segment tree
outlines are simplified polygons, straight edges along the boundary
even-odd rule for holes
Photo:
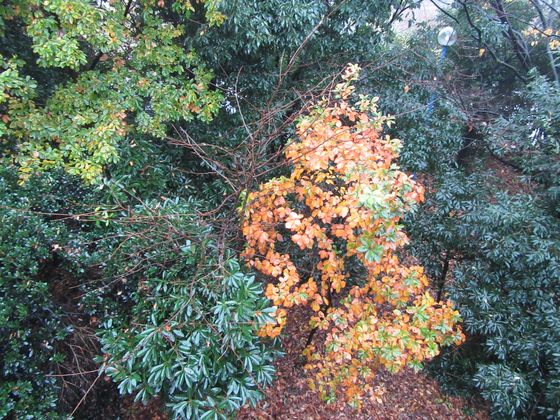
[[[407,266],[400,261],[396,251],[408,241],[398,221],[422,200],[423,189],[399,169],[395,162],[400,146],[398,141],[381,135],[381,128],[391,121],[377,113],[376,100],[361,96],[355,105],[349,101],[359,69],[351,65],[345,71],[342,82],[335,87],[331,101],[324,99],[299,121],[297,128],[298,139],[287,146],[285,154],[293,166],[291,176],[272,179],[248,194],[242,231],[248,243],[243,254],[251,265],[272,280],[266,287],[266,295],[277,306],[275,321],[261,329],[260,335],[274,337],[281,333],[292,306],[309,305],[314,312],[309,321],[311,329],[305,352],[308,362],[306,368],[315,374],[312,384],[326,400],[333,400],[341,387],[345,391],[344,398],[359,407],[364,391],[371,390],[371,380],[380,366],[395,372],[405,366],[421,367],[421,362],[438,354],[440,345],[459,344],[464,338],[457,324],[460,317],[449,302],[436,302],[426,290],[428,283],[421,266]],[[312,343],[317,330],[323,339],[320,345]]]
[[[188,45],[194,48],[215,74],[215,83],[224,92],[224,105],[214,124],[209,125],[194,121],[176,136],[181,145],[187,146],[192,158],[189,162],[189,168],[202,174],[198,178],[210,196],[219,197],[216,205],[220,205],[225,189],[227,202],[233,207],[241,190],[251,190],[282,163],[282,150],[288,140],[294,133],[294,122],[314,97],[321,93],[348,62],[368,61],[375,55],[376,47],[383,39],[391,37],[392,24],[402,16],[403,12],[419,5],[418,0],[382,0],[373,2],[365,0],[308,1],[300,2],[277,0],[241,0],[233,2],[221,2],[217,9],[227,17],[223,24],[209,28],[205,26],[194,27]]]
[[[217,112],[222,96],[210,87],[212,76],[194,52],[186,50],[181,45],[185,38],[184,26],[191,15],[203,7],[202,17],[210,25],[220,23],[224,17],[215,10],[215,2],[182,2],[122,1],[93,3],[86,0],[56,1],[14,0],[0,7],[0,33],[3,37],[14,36],[24,48],[21,58],[7,47],[2,48],[0,86],[1,136],[7,140],[24,182],[33,173],[59,167],[90,182],[99,182],[105,165],[119,160],[118,149],[133,136],[165,137],[168,124],[197,117],[206,122]],[[50,68],[62,80],[49,91],[39,88],[31,76],[37,68]]]

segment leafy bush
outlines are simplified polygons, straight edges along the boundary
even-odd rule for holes
[[[457,158],[464,146],[463,134],[468,117],[460,102],[445,90],[445,85],[431,81],[439,72],[438,55],[434,47],[437,32],[431,28],[419,27],[412,36],[396,37],[379,45],[375,49],[372,66],[376,71],[364,70],[360,88],[379,98],[379,109],[386,115],[393,115],[398,123],[387,128],[387,133],[402,140],[402,149],[399,156],[399,163],[404,170],[438,176],[457,168]],[[428,105],[436,93],[433,112],[428,112]]]
[[[438,354],[440,346],[460,343],[464,339],[457,323],[460,317],[449,302],[436,302],[425,289],[428,283],[421,267],[404,265],[397,256],[398,251],[408,240],[399,223],[400,218],[422,200],[423,190],[395,164],[400,143],[380,133],[387,119],[377,113],[376,101],[363,96],[353,106],[350,95],[354,89],[353,83],[358,77],[358,67],[350,64],[332,94],[333,102],[324,99],[310,110],[309,114],[301,119],[297,128],[298,139],[287,146],[286,155],[294,167],[291,176],[272,179],[248,195],[243,230],[247,243],[244,255],[254,267],[274,280],[267,285],[266,294],[279,308],[275,313],[275,321],[262,329],[261,335],[275,337],[281,332],[293,306],[309,305],[313,312],[309,320],[311,332],[304,352],[308,359],[307,369],[313,372],[312,389],[317,388],[323,398],[331,402],[342,389],[346,400],[359,407],[365,391],[372,391],[371,382],[379,365],[396,372],[404,366],[421,367],[421,362]],[[318,345],[311,343],[316,331],[323,332],[324,342]]]
[[[50,176],[32,180],[25,188],[18,187],[16,172],[2,167],[0,181],[0,365],[0,417],[9,416],[40,418],[55,416],[59,387],[58,382],[48,374],[53,374],[55,365],[63,360],[63,355],[56,351],[56,347],[72,330],[63,319],[64,313],[52,299],[51,290],[54,281],[43,273],[44,267],[70,260],[62,245],[70,242],[70,232],[63,223],[52,223],[44,216],[35,212],[61,209],[58,194],[65,182]]]
[[[464,319],[466,332],[470,338],[465,347],[456,354],[448,354],[441,361],[444,368],[463,379],[463,385],[478,387],[492,404],[493,411],[498,418],[524,415],[536,409],[545,416],[553,417],[558,414],[559,376],[558,343],[559,339],[558,294],[560,266],[558,257],[560,248],[558,226],[554,219],[544,215],[533,198],[526,196],[509,197],[497,194],[497,204],[480,202],[470,211],[459,218],[461,236],[453,236],[461,248],[454,251],[463,254],[455,271],[455,278],[449,287],[450,296],[457,304]]]
[[[380,107],[398,116],[391,134],[403,140],[402,166],[418,172],[418,177],[427,183],[426,201],[417,212],[406,216],[407,231],[411,237],[410,250],[420,259],[432,279],[438,297],[448,297],[455,302],[463,318],[467,340],[459,349],[447,350],[430,367],[449,389],[468,391],[482,396],[490,402],[493,416],[497,418],[540,416],[548,418],[558,418],[559,351],[558,344],[558,246],[558,137],[558,84],[541,74],[551,74],[551,64],[546,60],[545,47],[555,36],[542,29],[533,45],[526,36],[527,22],[539,26],[536,8],[541,2],[532,2],[528,11],[526,2],[455,1],[444,21],[458,29],[460,40],[449,51],[444,66],[445,75],[435,87],[425,83],[438,72],[433,65],[435,34],[422,28],[401,46],[413,50],[393,51],[394,45],[388,45],[384,51],[391,59],[387,71],[373,73],[366,81],[381,98]],[[507,23],[499,22],[495,6],[503,3],[520,43],[526,43],[529,57],[518,57],[513,50]],[[443,92],[432,116],[425,111],[430,91],[437,88]],[[525,67],[523,61],[528,58],[536,68]],[[496,166],[503,175],[497,176]]]
[[[532,71],[532,80],[522,89],[516,91],[516,100],[518,104],[508,114],[496,119],[486,130],[490,149],[505,164],[521,172],[529,182],[536,182],[535,194],[544,196],[544,201],[540,201],[540,205],[546,205],[546,211],[553,215],[560,216],[560,162],[558,158],[560,154],[560,85]]]
[[[198,118],[207,122],[217,113],[222,95],[210,87],[212,76],[194,52],[184,48],[186,22],[195,10],[190,2],[128,2],[116,2],[110,5],[95,4],[86,0],[72,0],[65,2],[46,2],[35,0],[7,1],[0,9],[0,36],[29,40],[21,54],[10,49],[0,49],[0,107],[3,115],[0,134],[18,145],[17,153],[13,154],[19,165],[22,182],[32,174],[60,167],[88,182],[97,182],[103,177],[105,165],[117,162],[120,158],[118,151],[136,135],[160,139],[165,137],[170,123]],[[27,67],[51,68],[53,74],[65,69],[65,83],[61,83],[48,92],[39,88],[28,72]],[[224,17],[215,10],[215,0],[197,2],[197,8],[202,11],[201,19],[211,25],[219,23]],[[4,25],[8,21],[17,23]]]
[[[270,314],[275,310],[263,296],[261,285],[250,275],[244,274],[230,252],[219,247],[211,238],[210,229],[202,223],[196,213],[197,205],[194,201],[169,200],[162,202],[149,202],[134,209],[134,216],[122,227],[120,244],[114,248],[116,253],[106,269],[111,278],[109,293],[116,297],[130,296],[130,301],[121,301],[120,314],[107,314],[100,337],[103,351],[103,370],[119,383],[121,394],[134,393],[136,400],[147,401],[159,393],[176,416],[183,418],[226,418],[246,403],[253,403],[261,397],[262,388],[271,383],[274,369],[271,363],[276,351],[257,338],[256,331],[271,319]],[[122,313],[122,307],[129,307],[129,313]]]

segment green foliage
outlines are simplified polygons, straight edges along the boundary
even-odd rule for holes
[[[473,374],[472,382],[491,403],[496,416],[516,416],[535,411],[548,418],[560,416],[560,347],[560,319],[558,315],[560,304],[556,291],[560,286],[560,231],[558,227],[558,158],[560,154],[558,122],[560,118],[557,92],[558,86],[542,77],[536,77],[519,95],[520,105],[506,117],[499,118],[488,129],[487,136],[490,150],[516,171],[526,184],[518,183],[527,192],[514,195],[490,193],[493,199],[475,204],[473,209],[462,216],[460,224],[468,236],[464,235],[465,254],[476,255],[476,259],[468,259],[457,266],[455,282],[449,292],[462,308],[466,328],[473,336],[482,338],[480,344],[485,352],[470,356],[470,367],[465,375]],[[464,375],[466,371],[452,367]]]
[[[521,88],[528,83],[530,73],[535,70],[540,74],[551,79],[558,79],[558,48],[553,45],[558,36],[557,31],[560,19],[557,8],[553,3],[547,1],[505,0],[455,0],[448,9],[448,13],[440,16],[442,23],[452,25],[458,32],[460,41],[450,49],[450,55],[463,72],[473,78],[469,83],[469,90],[479,93],[479,97],[474,99],[481,102],[477,107],[477,111],[493,111],[492,107],[485,109],[488,103],[484,104],[484,99],[489,100],[491,105],[504,104],[511,105],[511,98],[507,95],[512,89]],[[487,95],[489,89],[494,91]]]
[[[499,180],[479,176],[449,173],[435,185],[437,192],[429,195],[427,201],[417,216],[408,221],[409,231],[414,241],[413,248],[422,261],[426,261],[439,292],[446,290],[461,312],[468,340],[457,352],[447,352],[434,368],[437,374],[445,383],[472,390],[479,389],[484,397],[491,402],[494,415],[498,417],[524,416],[534,410],[552,418],[558,415],[559,319],[557,315],[560,303],[556,291],[559,287],[560,267],[558,258],[560,247],[557,218],[549,212],[550,204],[539,197],[526,194],[508,195],[491,186]],[[447,277],[453,272],[453,281]]]
[[[46,177],[31,180],[25,188],[18,187],[16,171],[3,168],[0,174],[0,377],[0,417],[50,418],[55,417],[59,386],[55,378],[47,375],[54,373],[54,366],[64,358],[57,350],[57,345],[72,331],[72,327],[66,323],[64,311],[53,300],[51,291],[55,280],[44,273],[45,267],[63,264],[77,272],[79,267],[74,263],[76,259],[66,247],[81,246],[73,242],[71,232],[65,224],[50,221],[36,211],[59,211],[63,209],[60,203],[61,192],[71,184],[73,196],[87,202],[86,198],[80,190],[75,188],[72,181],[66,183],[59,177]]]
[[[156,142],[149,138],[138,136],[131,143],[122,146],[116,151],[120,157],[119,162],[107,166],[105,171],[112,176],[104,179],[99,186],[104,195],[104,199],[107,204],[126,203],[130,201],[135,202],[134,197],[142,197],[142,199],[152,199],[164,196],[186,197],[196,192],[194,184],[195,179],[188,177],[183,168],[184,163],[183,150],[169,145],[164,142]]]
[[[474,382],[481,391],[481,395],[491,403],[494,409],[495,417],[504,417],[515,418],[518,411],[525,411],[532,397],[532,392],[531,385],[521,373],[509,369],[507,365],[501,364],[486,364],[479,367],[477,372],[473,377]]]
[[[224,156],[219,153],[211,155],[235,176],[246,171],[249,158],[262,163],[258,172],[270,170],[275,162],[270,156],[280,150],[294,134],[292,121],[306,105],[311,96],[323,89],[348,62],[363,62],[375,57],[375,45],[391,33],[391,26],[402,8],[418,6],[417,0],[396,1],[392,0],[372,1],[362,0],[338,1],[304,1],[266,0],[256,1],[222,1],[218,7],[227,18],[222,25],[209,28],[205,24],[191,30],[197,35],[189,38],[190,44],[214,72],[217,85],[223,90],[225,98],[223,110],[217,118],[218,124],[204,125],[196,122],[189,127],[189,134],[202,143],[222,146],[234,153]],[[257,139],[261,144],[256,150],[249,150],[255,138],[248,134],[247,125],[258,134]],[[212,170],[207,163],[199,160],[195,164],[203,173]],[[223,184],[210,191],[222,190]],[[212,198],[218,195],[210,193]]]
[[[134,219],[121,230],[121,242],[107,269],[112,279],[107,292],[121,300],[130,298],[129,312],[118,315],[107,316],[100,336],[103,354],[103,370],[119,383],[119,389],[122,394],[134,393],[136,399],[145,402],[155,395],[161,394],[174,415],[181,418],[226,418],[246,403],[253,403],[261,397],[261,388],[271,383],[274,369],[271,363],[275,352],[256,336],[256,331],[272,318],[268,315],[275,310],[263,296],[262,285],[243,272],[229,251],[221,250],[209,236],[210,231],[196,216],[197,204],[191,201],[168,200],[163,202],[148,202],[134,210]]]
[[[12,108],[18,108],[24,106],[25,102],[32,98],[36,85],[34,81],[28,76],[21,75],[19,70],[23,64],[21,60],[12,59],[6,60],[3,56],[0,65],[1,72],[0,75],[0,106],[4,107],[9,106]],[[6,135],[8,131],[7,123],[10,119],[4,118],[0,121],[0,137]]]
[[[221,26],[213,28],[199,27],[198,36],[192,38],[193,46],[215,70],[217,75],[230,85],[236,84],[238,89],[243,90],[243,96],[252,99],[255,92],[266,98],[272,91],[282,97],[291,86],[301,89],[310,83],[317,82],[331,71],[338,71],[351,60],[357,61],[366,56],[370,56],[372,45],[380,41],[389,31],[398,10],[408,7],[417,7],[417,2],[410,0],[401,1],[383,0],[373,2],[366,0],[336,1],[331,2],[270,0],[256,1],[243,0],[234,2],[221,2],[218,7],[227,18]],[[283,73],[285,86],[278,86],[278,77]]]
[[[222,96],[210,88],[212,76],[194,53],[182,47],[185,37],[183,26],[194,8],[188,3],[178,2],[171,4],[173,18],[166,18],[165,8],[148,1],[121,3],[97,7],[87,0],[51,1],[15,0],[0,8],[0,16],[5,20],[18,21],[21,25],[12,25],[8,28],[31,39],[31,47],[36,56],[24,54],[25,58],[37,57],[36,62],[23,62],[14,56],[2,56],[4,71],[0,80],[1,97],[0,110],[3,115],[2,138],[17,146],[18,152],[15,158],[19,165],[22,180],[27,180],[32,173],[59,167],[90,182],[100,181],[104,165],[118,161],[117,149],[137,133],[164,139],[170,123],[198,118],[207,122],[217,112]],[[34,81],[22,73],[22,64],[33,66],[64,68],[70,76],[46,97],[33,98]],[[207,6],[209,22],[215,22],[219,16],[211,0]]]
[[[26,260],[27,247],[11,257],[35,268],[28,276],[37,282],[46,262],[55,258],[69,264],[77,260],[91,269],[92,278],[80,285],[82,312],[105,322],[100,337],[104,350],[106,371],[119,383],[122,393],[135,393],[141,400],[160,394],[176,414],[193,417],[230,415],[239,405],[257,400],[260,389],[271,381],[273,350],[254,335],[272,310],[251,276],[241,272],[231,253],[195,214],[202,209],[185,200],[195,194],[209,205],[218,205],[233,187],[213,174],[196,177],[191,173],[214,171],[213,161],[167,144],[170,125],[177,123],[198,141],[212,146],[241,147],[236,161],[218,154],[210,156],[228,168],[244,168],[246,135],[236,98],[249,122],[262,115],[252,106],[272,98],[273,115],[268,133],[283,125],[302,104],[295,89],[310,89],[350,60],[371,56],[371,45],[378,42],[395,17],[395,1],[305,2],[160,2],[139,0],[95,4],[86,0],[57,1],[12,0],[0,6],[0,20],[2,67],[0,77],[0,126],[5,167],[17,162],[21,181],[27,181],[18,190],[12,173],[10,181],[15,196],[31,200],[22,207],[59,215],[31,214],[39,227],[20,231],[32,241],[45,235],[44,260],[35,256]],[[37,288],[37,300],[57,314],[43,317],[57,323],[36,336],[60,343],[59,330],[68,321],[50,292],[50,282],[42,278],[43,289]],[[73,178],[50,175],[60,169],[100,186],[94,194],[84,196]],[[28,362],[40,364],[36,380],[51,372],[51,361],[43,362],[35,352]],[[55,385],[47,393],[41,384],[33,385],[33,398],[51,394],[54,405]],[[87,210],[97,212],[83,221],[62,215]],[[28,305],[22,290],[9,298],[10,305]],[[11,231],[1,238],[9,250],[17,232]],[[219,114],[223,90],[230,100]],[[227,205],[217,217],[232,219]],[[96,274],[109,279],[99,290]],[[274,144],[278,149],[289,133],[279,130],[282,139]],[[268,146],[255,159],[267,161]],[[21,323],[10,326],[16,331],[26,330]],[[217,116],[216,124],[209,126],[205,122]],[[46,179],[49,187],[37,186]],[[398,2],[402,7],[416,2]],[[230,94],[238,89],[241,98]]]
[[[518,413],[529,412],[534,404],[545,414],[556,416],[559,412],[558,397],[560,325],[558,314],[559,301],[556,292],[560,286],[559,231],[557,221],[544,214],[538,203],[529,197],[520,196],[512,198],[498,195],[498,203],[482,206],[464,217],[472,239],[479,244],[479,255],[476,261],[464,261],[456,271],[456,278],[450,292],[462,309],[466,329],[474,336],[484,336],[485,357],[479,356],[474,382],[490,400],[496,413],[508,416]],[[518,389],[509,387],[512,376],[518,376]],[[508,399],[500,398],[499,394],[508,392]]]

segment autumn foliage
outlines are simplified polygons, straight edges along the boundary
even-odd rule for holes
[[[248,195],[242,231],[247,241],[244,256],[253,267],[271,279],[265,294],[276,306],[275,323],[268,324],[259,332],[263,336],[275,337],[280,334],[294,305],[307,305],[313,310],[309,320],[310,340],[304,352],[307,358],[306,369],[312,372],[311,387],[318,390],[325,399],[332,400],[338,395],[359,407],[363,398],[372,388],[372,380],[380,366],[394,372],[405,366],[420,368],[423,361],[438,354],[440,346],[461,343],[464,337],[458,324],[459,315],[449,302],[436,302],[427,291],[428,282],[422,267],[404,265],[396,253],[408,240],[399,222],[403,215],[423,199],[423,188],[408,175],[400,171],[395,161],[399,154],[400,142],[381,134],[383,126],[392,122],[377,112],[376,100],[361,96],[355,99],[353,82],[358,78],[359,68],[350,64],[329,98],[321,99],[297,125],[297,139],[287,146],[285,156],[293,165],[291,176],[272,179]]]

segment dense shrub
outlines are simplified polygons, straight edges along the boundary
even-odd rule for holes
[[[26,416],[38,418],[56,415],[59,382],[49,374],[55,373],[55,366],[64,361],[65,356],[57,351],[57,346],[72,330],[61,307],[53,299],[52,293],[58,279],[50,276],[48,268],[62,266],[79,276],[80,269],[79,258],[70,248],[81,248],[73,237],[72,228],[61,221],[54,220],[47,213],[56,213],[68,210],[68,203],[72,198],[81,201],[80,206],[86,205],[88,198],[86,192],[74,187],[75,180],[53,175],[33,179],[24,187],[17,186],[17,172],[3,167],[0,174],[0,363],[0,416]]]
[[[456,0],[444,12],[442,22],[455,26],[460,37],[442,64],[437,62],[436,29],[423,24],[407,35],[390,30],[405,8],[421,4],[415,0],[286,2],[282,0],[242,1],[69,1],[7,0],[0,7],[0,315],[0,416],[45,418],[65,409],[56,397],[63,384],[52,375],[69,358],[60,352],[82,322],[92,331],[99,321],[103,371],[118,383],[121,392],[145,401],[159,395],[177,417],[229,417],[239,405],[256,401],[271,380],[274,346],[255,335],[278,335],[283,328],[283,309],[306,302],[316,314],[311,326],[355,332],[364,339],[362,317],[382,301],[388,306],[376,313],[385,323],[400,319],[399,334],[405,334],[410,319],[393,295],[402,286],[399,277],[384,276],[394,289],[376,284],[372,267],[389,258],[385,248],[404,244],[400,222],[406,206],[391,204],[387,197],[402,199],[401,188],[418,192],[416,181],[391,166],[383,176],[370,180],[367,174],[319,173],[288,171],[283,151],[296,162],[303,142],[288,142],[291,137],[310,140],[294,122],[348,61],[364,64],[359,89],[380,97],[381,114],[395,114],[398,123],[386,132],[402,141],[400,164],[426,186],[426,199],[417,213],[404,216],[411,250],[427,271],[437,301],[454,300],[463,318],[468,341],[460,349],[447,352],[431,367],[445,385],[483,395],[490,403],[494,417],[560,417],[560,371],[558,326],[560,133],[558,11],[546,1]],[[356,352],[356,341],[327,337],[328,348],[312,347],[323,332],[319,331],[306,351],[322,391],[350,384],[349,399],[359,394],[354,366],[337,375],[339,354]],[[394,368],[435,354],[444,338],[423,330],[428,351],[415,352],[417,342],[398,343],[366,341],[359,355]],[[257,237],[245,225],[248,244],[241,243],[234,202],[260,184],[261,210],[271,210],[280,237]],[[284,276],[282,262],[258,254],[265,246],[314,270],[269,284],[266,293],[278,310],[263,297],[262,286],[239,267],[235,254],[244,248],[257,269],[275,279]],[[319,128],[358,132],[349,104]],[[73,280],[72,311],[60,302],[61,269]],[[298,196],[272,192],[290,204],[265,200],[273,185],[296,187],[310,186]],[[386,222],[383,239],[353,209],[380,214]],[[348,182],[367,185],[361,203],[341,185]],[[388,163],[399,148],[394,140],[381,147]],[[457,317],[423,295],[429,309]],[[253,227],[265,218],[271,215],[253,212]],[[418,271],[418,291],[426,286],[426,277]],[[85,188],[77,179],[99,184],[96,190]],[[392,259],[392,269],[405,270],[399,260]],[[339,159],[335,144],[327,152]],[[434,112],[426,106],[436,96]],[[387,178],[403,181],[396,188]],[[317,124],[326,116],[316,111]]]
[[[119,383],[121,394],[134,393],[136,399],[144,402],[160,394],[175,416],[183,418],[226,418],[246,403],[255,403],[261,396],[262,388],[271,383],[274,369],[271,364],[275,351],[257,338],[256,331],[271,319],[270,314],[275,310],[263,296],[262,287],[252,276],[244,273],[230,251],[220,248],[211,237],[210,229],[196,216],[197,204],[191,201],[169,200],[162,202],[148,202],[134,209],[134,216],[121,227],[120,240],[106,270],[111,279],[106,288],[120,303],[117,313],[106,314],[101,333],[103,371]],[[104,296],[102,307],[111,298]]]

